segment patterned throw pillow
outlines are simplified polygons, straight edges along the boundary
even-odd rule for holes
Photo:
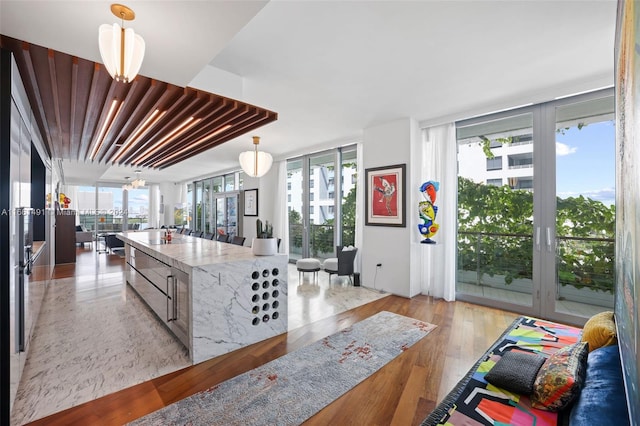
[[[580,342],[561,348],[547,359],[539,371],[534,384],[534,389],[531,397],[532,407],[550,411],[559,411],[566,407],[579,393],[585,378],[588,352],[588,342]]]
[[[486,381],[502,389],[522,395],[530,395],[533,391],[534,382],[541,367],[545,361],[545,358],[537,354],[515,351],[507,351],[502,356],[485,376]]]

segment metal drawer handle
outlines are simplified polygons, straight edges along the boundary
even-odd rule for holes
[[[173,311],[170,315],[170,305],[171,296],[170,298],[168,294],[167,296],[167,322],[170,322],[174,320],[173,315]],[[169,289],[171,284],[168,281],[174,277],[170,275],[166,277],[167,289],[168,290]],[[172,305],[171,305],[172,308],[174,306]]]
[[[177,283],[178,281],[174,276],[173,283],[173,302],[174,306],[173,315],[173,320],[178,320],[177,314],[178,308],[177,294],[178,294],[178,287]]]

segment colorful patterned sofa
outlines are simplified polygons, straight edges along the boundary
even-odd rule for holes
[[[612,311],[594,316],[588,321],[584,329],[577,328],[529,317],[519,317],[477,362],[470,371],[423,422],[422,426],[444,425],[448,426],[497,425],[534,425],[538,426],[557,425],[630,425],[621,366]]]

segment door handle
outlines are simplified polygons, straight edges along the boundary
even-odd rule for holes
[[[32,248],[27,246],[26,251],[27,256],[26,267],[26,275],[30,275],[32,271],[33,265],[33,261]]]
[[[552,248],[551,233],[551,229],[550,227],[546,227],[546,231],[547,247],[547,251],[549,252],[553,251],[550,249]]]
[[[536,229],[536,241],[535,246],[536,244],[536,250],[539,251],[540,251],[540,228],[539,225]]]

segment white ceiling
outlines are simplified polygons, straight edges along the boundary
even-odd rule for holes
[[[129,25],[145,38],[147,51],[140,74],[182,86],[190,86],[231,97],[278,112],[279,120],[254,132],[262,137],[260,147],[278,158],[358,140],[364,128],[409,116],[424,122],[459,119],[470,115],[613,85],[616,6],[615,0],[583,1],[490,1],[480,0],[458,1],[167,1],[127,0],[126,4],[136,11],[136,19]],[[2,0],[0,7],[0,33],[98,62],[97,27],[115,21],[109,10],[110,1],[14,1]],[[181,181],[237,168],[237,154],[251,148],[251,135],[246,135],[163,171],[144,170],[143,177],[150,181]],[[66,182],[85,180],[119,181],[134,173],[128,168],[65,163]]]

